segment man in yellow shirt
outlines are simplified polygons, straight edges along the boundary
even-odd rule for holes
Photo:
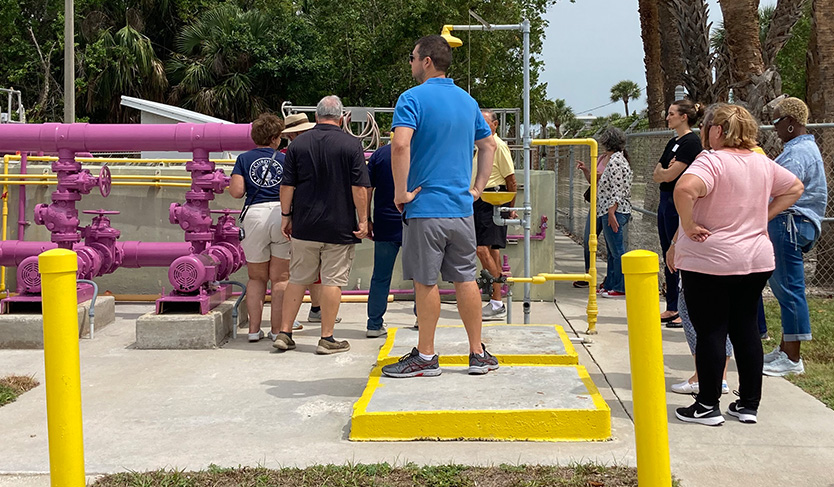
[[[483,267],[496,277],[502,274],[499,249],[506,248],[507,226],[497,226],[493,221],[493,206],[479,198],[473,203],[477,248],[477,255]],[[497,146],[490,176],[484,191],[517,191],[517,185],[514,173],[514,165],[508,145],[496,133],[499,123],[498,118],[492,110],[484,109],[482,115],[490,128]],[[485,321],[506,319],[506,308],[502,301],[500,284],[494,284],[490,302],[482,309],[482,319]],[[517,218],[513,211],[509,218]],[[474,180],[474,169],[477,165],[473,163],[473,182]],[[514,207],[515,198],[509,204]]]

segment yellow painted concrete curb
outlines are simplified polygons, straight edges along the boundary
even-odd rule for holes
[[[532,365],[538,367],[576,367],[579,376],[592,398],[595,409],[540,409],[518,410],[483,410],[461,411],[454,410],[387,412],[368,412],[367,408],[374,394],[380,386],[381,366],[377,366],[371,373],[366,389],[354,406],[349,439],[353,441],[469,440],[506,441],[601,441],[611,439],[610,410],[583,366],[545,365]]]
[[[565,349],[565,355],[541,354],[503,354],[490,348],[490,352],[494,354],[501,365],[578,365],[578,355],[564,330],[561,326],[545,324],[541,325],[522,325],[498,323],[483,324],[483,328],[500,326],[507,327],[517,326],[530,327],[554,327]],[[396,335],[400,327],[389,329],[386,341],[380,350],[377,361],[378,365],[382,366],[397,362],[400,356],[391,355]],[[440,366],[468,365],[468,354],[466,355],[439,355]],[[459,328],[463,329],[463,325],[438,325],[438,328]]]

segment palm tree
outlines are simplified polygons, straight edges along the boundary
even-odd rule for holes
[[[664,78],[661,61],[660,21],[658,0],[639,0],[639,10],[641,25],[647,85],[647,99],[649,124],[650,128],[659,128],[664,126]]]
[[[664,98],[663,107],[668,107],[675,99],[675,91],[677,86],[682,84],[682,75],[684,70],[681,38],[686,38],[675,28],[669,28],[677,24],[674,14],[675,0],[659,0],[658,7],[660,25],[665,27],[660,30],[661,50],[660,64],[663,75],[663,94]]]
[[[637,83],[629,80],[623,80],[614,85],[611,89],[611,101],[614,102],[622,100],[625,108],[625,116],[628,116],[628,101],[631,99],[637,99],[640,95],[641,91]]]
[[[561,126],[566,123],[575,118],[575,115],[571,107],[567,105],[565,99],[557,99],[553,101],[553,116],[552,121],[556,130],[557,138],[562,136]]]
[[[708,21],[709,12],[707,4],[703,1],[681,0],[674,0],[673,14],[682,56],[682,62],[681,81],[686,88],[690,98],[694,101],[704,103],[712,103],[725,100],[722,96],[728,89],[727,83],[722,84],[720,79],[716,78],[716,83],[713,83],[713,73],[717,65],[723,58],[713,55],[710,51],[710,39],[709,34],[711,25]]]
[[[265,109],[265,103],[255,86],[263,88],[252,71],[258,51],[256,47],[270,46],[268,34],[275,27],[271,18],[255,8],[245,11],[233,3],[224,3],[206,12],[195,22],[184,27],[177,40],[178,54],[168,63],[168,70],[176,84],[171,95],[172,102],[181,103],[184,107],[206,114],[238,122],[250,120]]]
[[[86,79],[86,111],[91,114],[98,112],[107,122],[128,122],[132,114],[120,106],[121,94],[161,101],[169,85],[163,64],[157,56],[150,38],[143,33],[148,17],[165,14],[169,5],[165,0],[144,2],[135,9],[122,2],[115,2],[110,10],[103,8],[88,12],[81,23],[81,32],[86,45],[79,58],[82,74],[81,79]]]
[[[808,78],[806,90],[806,96],[812,119],[818,121],[831,121],[834,117],[834,72],[831,68],[834,64],[834,0],[813,0],[812,9],[812,23],[811,38],[808,49],[807,70]]]

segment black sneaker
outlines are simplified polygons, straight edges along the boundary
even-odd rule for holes
[[[724,423],[725,419],[721,413],[717,404],[711,407],[707,407],[697,401],[688,407],[676,409],[676,417],[680,420],[686,422],[697,423],[710,426],[719,426]]]
[[[738,405],[738,401],[734,401],[729,405],[728,410],[728,414],[737,418],[740,422],[749,424],[753,424],[757,423],[757,410],[748,408]]]
[[[589,283],[586,281],[573,281],[572,285],[574,288],[585,289],[589,288]]]
[[[481,375],[486,374],[491,370],[495,370],[499,368],[498,362],[496,358],[490,354],[482,344],[484,356],[482,357],[470,352],[469,359],[469,368],[468,373],[471,375]]]
[[[438,356],[435,354],[432,359],[427,361],[421,358],[419,352],[415,346],[410,353],[405,355],[399,359],[397,363],[387,365],[382,368],[382,373],[387,376],[397,378],[417,377],[424,376],[428,377],[441,375],[442,370],[439,366]]]

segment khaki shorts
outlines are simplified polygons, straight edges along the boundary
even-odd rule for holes
[[[247,263],[262,263],[270,261],[271,257],[290,259],[290,242],[281,234],[281,207],[280,202],[265,202],[251,205],[244,218],[243,227],[245,237],[241,242]]]
[[[317,281],[321,276],[321,283],[326,286],[335,286],[342,287],[348,284],[350,271],[355,252],[355,244],[335,244],[301,240],[294,238],[291,242],[292,249],[290,267],[290,277],[289,282],[302,285],[308,285]]]

